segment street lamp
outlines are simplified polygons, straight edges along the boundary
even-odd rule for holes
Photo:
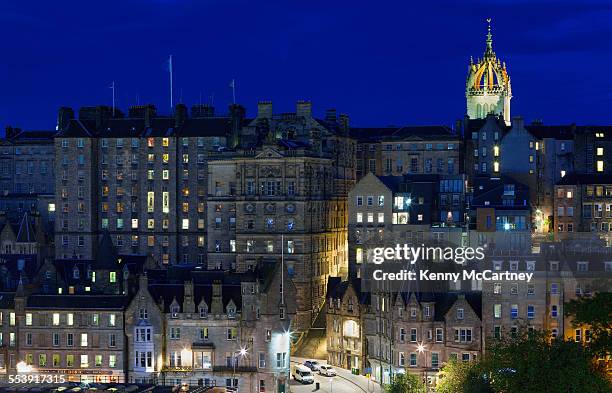
[[[234,383],[236,371],[236,367],[238,362],[238,356],[242,357],[246,357],[248,354],[247,348],[245,347],[241,347],[239,351],[235,351],[232,355],[233,355],[233,367],[232,380],[232,384]]]
[[[425,364],[423,374],[423,382],[425,385],[428,392],[429,390],[429,386],[427,378],[427,356],[425,356]],[[423,343],[422,342],[417,345],[417,352],[421,354],[427,351],[427,349]]]

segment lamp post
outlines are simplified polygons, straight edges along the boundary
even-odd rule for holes
[[[425,355],[425,362],[423,374],[424,375],[423,380],[423,384],[424,382],[427,391],[429,392],[429,386],[427,378],[427,355]],[[417,345],[417,352],[421,354],[427,352],[427,349],[422,342]]]
[[[238,356],[243,357],[247,356],[248,352],[246,348],[243,347],[238,351],[233,352],[232,357],[233,355],[233,365],[232,382],[232,386],[234,383],[236,371],[236,367],[238,362]]]

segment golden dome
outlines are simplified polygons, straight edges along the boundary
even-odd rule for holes
[[[467,89],[476,93],[482,92],[501,91],[506,90],[507,93],[510,93],[510,79],[506,67],[505,62],[503,63],[497,58],[492,46],[491,19],[487,19],[488,25],[488,30],[486,44],[486,50],[482,59],[478,59],[475,64],[472,58],[470,61],[467,85]]]

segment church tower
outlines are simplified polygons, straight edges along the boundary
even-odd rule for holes
[[[486,48],[483,59],[477,59],[476,63],[470,57],[466,86],[467,114],[470,119],[484,119],[490,113],[503,117],[506,125],[511,125],[510,102],[512,95],[511,85],[505,62],[500,61],[493,50],[491,28],[491,18],[487,19],[488,25],[488,30],[486,42]]]

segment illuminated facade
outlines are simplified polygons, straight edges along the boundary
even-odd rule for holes
[[[235,387],[241,391],[274,392],[286,391],[284,387],[288,381],[291,331],[295,313],[295,289],[286,272],[273,264],[261,264],[253,271],[238,274],[218,272],[178,270],[169,275],[173,277],[183,277],[185,281],[181,283],[166,277],[166,271],[151,271],[140,277],[139,290],[126,310],[126,348],[128,381],[164,385],[217,386]]]
[[[298,101],[295,113],[273,115],[270,102],[259,102],[257,117],[241,130],[239,148],[233,151],[223,151],[209,157],[208,166],[208,269],[247,271],[261,261],[280,264],[282,255],[287,270],[297,289],[297,304],[296,329],[301,330],[309,327],[325,302],[325,290],[329,276],[347,276],[347,218],[346,195],[355,182],[354,158],[355,143],[348,135],[348,118],[342,116],[336,117],[334,111],[329,111],[323,120],[313,116],[310,101]]]
[[[510,79],[505,63],[498,58],[493,50],[493,43],[489,18],[489,25],[486,42],[486,49],[482,59],[477,59],[476,64],[471,58],[470,62],[466,84],[467,114],[470,119],[482,119],[491,113],[502,117],[508,126],[511,120],[510,105],[512,94]]]

